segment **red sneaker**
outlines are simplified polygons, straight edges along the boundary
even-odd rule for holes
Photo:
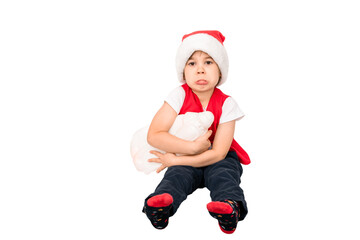
[[[150,221],[153,226],[157,229],[163,229],[167,227],[169,221],[168,221],[170,216],[170,212],[172,208],[173,199],[171,195],[167,193],[162,194],[158,195],[152,197],[147,200],[145,205],[142,211],[146,214]]]
[[[232,234],[236,229],[239,217],[239,207],[237,202],[235,201],[230,200],[226,200],[224,201],[217,201],[211,202],[207,204],[207,208],[211,216],[217,219],[221,230],[225,233],[228,234]]]

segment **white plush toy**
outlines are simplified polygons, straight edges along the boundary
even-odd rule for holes
[[[208,130],[214,120],[214,115],[209,111],[197,113],[191,112],[187,112],[186,114],[178,115],[169,131],[169,133],[180,138],[185,140],[192,141],[205,134]],[[135,133],[131,142],[131,155],[135,166],[137,170],[148,174],[153,171],[160,167],[161,163],[148,162],[148,159],[154,158],[154,155],[149,153],[149,151],[154,150],[161,152],[160,150],[155,148],[148,144],[147,139],[148,127],[144,127]]]

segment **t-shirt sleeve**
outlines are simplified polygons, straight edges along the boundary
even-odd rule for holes
[[[165,98],[165,102],[166,102],[179,114],[185,99],[185,93],[184,89],[180,86],[176,88]]]
[[[245,116],[243,112],[239,107],[235,100],[233,98],[229,97],[225,100],[225,101],[222,108],[222,114],[220,118],[219,124],[220,124],[235,120],[236,121],[241,119]]]

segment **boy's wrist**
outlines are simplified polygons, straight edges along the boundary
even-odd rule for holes
[[[198,144],[194,141],[190,141],[189,143],[189,147],[187,148],[191,151],[189,151],[189,155],[194,155],[198,154],[199,149],[198,148]]]

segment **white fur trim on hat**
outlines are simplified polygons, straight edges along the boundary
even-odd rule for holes
[[[183,76],[185,65],[188,60],[192,54],[196,51],[201,51],[205,52],[212,57],[217,64],[221,72],[221,79],[218,86],[222,84],[226,81],[228,73],[228,69],[229,65],[228,56],[225,48],[219,40],[212,36],[206,33],[198,33],[193,35],[186,37],[181,44],[178,49],[176,57],[176,67],[178,78],[181,83],[185,83]]]

